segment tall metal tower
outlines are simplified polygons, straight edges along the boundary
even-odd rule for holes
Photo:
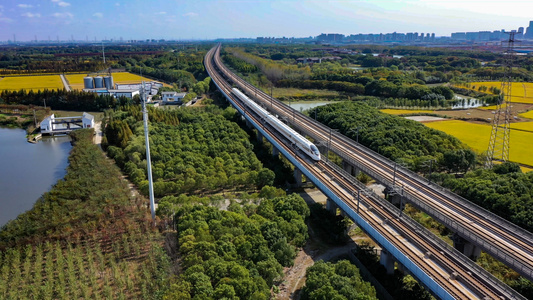
[[[148,120],[148,111],[146,105],[147,100],[145,86],[144,81],[142,81],[141,94],[142,108],[144,129],[146,150],[147,170],[147,174],[149,185],[149,191],[150,207],[152,219],[154,226],[156,225],[155,214],[155,208],[153,186],[151,163],[150,148],[149,143]]]
[[[507,43],[507,47],[504,53],[504,69],[505,67],[504,77],[502,81],[500,97],[498,101],[496,114],[494,116],[492,124],[492,128],[487,155],[486,168],[492,168],[494,159],[504,162],[509,160],[510,131],[511,109],[512,72],[514,57],[514,52],[515,32],[509,32],[509,39]]]

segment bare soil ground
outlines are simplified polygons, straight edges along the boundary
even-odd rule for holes
[[[450,117],[456,119],[465,119],[478,120],[485,120],[490,123],[489,117],[492,121],[493,116],[494,118],[493,110],[487,110],[476,108],[461,110],[454,110],[436,111],[433,113],[440,115]],[[513,103],[511,107],[511,113],[513,116],[517,116],[517,119],[512,118],[511,122],[519,122],[530,121],[529,119],[518,117],[518,114],[528,111],[533,109],[533,105],[531,104]]]
[[[313,231],[309,226],[309,233],[310,237],[307,243],[298,253],[293,266],[289,268],[285,268],[283,282],[279,285],[280,291],[276,296],[276,299],[299,299],[301,289],[305,283],[306,277],[305,277],[307,268],[311,266],[316,262],[320,260],[326,261],[330,261],[348,254],[351,249],[355,248],[357,243],[366,242],[375,245],[372,240],[359,230],[355,230],[356,234],[354,235],[343,245],[333,247],[325,245],[321,242]],[[309,204],[318,203],[325,203],[328,198],[317,189],[307,189],[299,195]]]

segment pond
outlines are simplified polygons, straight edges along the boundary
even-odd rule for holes
[[[60,179],[64,177],[68,163],[68,158],[71,147],[69,136],[45,137],[35,144],[28,143],[26,139],[26,132],[22,129],[0,128],[0,164],[1,168],[0,177],[0,227],[20,214],[30,209],[39,197],[46,192]]]

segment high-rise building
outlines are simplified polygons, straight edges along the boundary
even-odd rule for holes
[[[529,27],[528,27],[526,32],[524,36],[524,38],[529,39],[533,39],[533,21],[530,21],[529,23]]]

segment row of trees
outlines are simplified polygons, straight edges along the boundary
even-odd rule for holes
[[[450,88],[443,86],[428,87],[424,85],[412,84],[414,85],[399,85],[386,80],[375,80],[371,79],[364,85],[357,83],[339,81],[321,80],[290,80],[287,79],[278,81],[278,87],[293,87],[305,89],[328,89],[343,92],[354,95],[369,95],[387,98],[402,98],[414,100],[451,100],[454,94]]]
[[[33,90],[28,91],[24,90],[14,91],[10,91],[6,90],[0,91],[0,104],[14,104],[44,106],[51,107],[56,110],[92,111],[101,111],[105,109],[111,108],[133,102],[132,100],[124,97],[118,98],[108,95],[98,95],[95,93],[89,93],[75,90],[68,92],[63,89],[59,90],[47,90],[34,92]]]
[[[300,67],[293,65],[280,64],[274,61],[256,56],[246,52],[239,48],[226,48],[225,51],[240,59],[249,64],[256,66],[267,77],[269,81],[275,84],[282,79],[307,79],[311,73],[311,69],[307,66]]]
[[[95,241],[77,244],[71,243],[47,242],[36,246],[16,247],[0,253],[0,298],[7,299],[81,299],[149,299],[156,293],[164,291],[168,282],[168,259],[152,235],[141,234],[140,232],[129,232],[109,245]]]
[[[270,287],[279,282],[283,274],[283,266],[292,266],[295,255],[295,248],[303,245],[307,238],[307,227],[303,221],[309,216],[309,210],[302,197],[292,195],[262,200],[258,206],[251,204],[244,207],[236,203],[232,204],[226,212],[213,207],[185,205],[177,210],[176,217],[179,236],[178,240],[183,272],[174,283],[166,296],[178,299],[270,299]]]

